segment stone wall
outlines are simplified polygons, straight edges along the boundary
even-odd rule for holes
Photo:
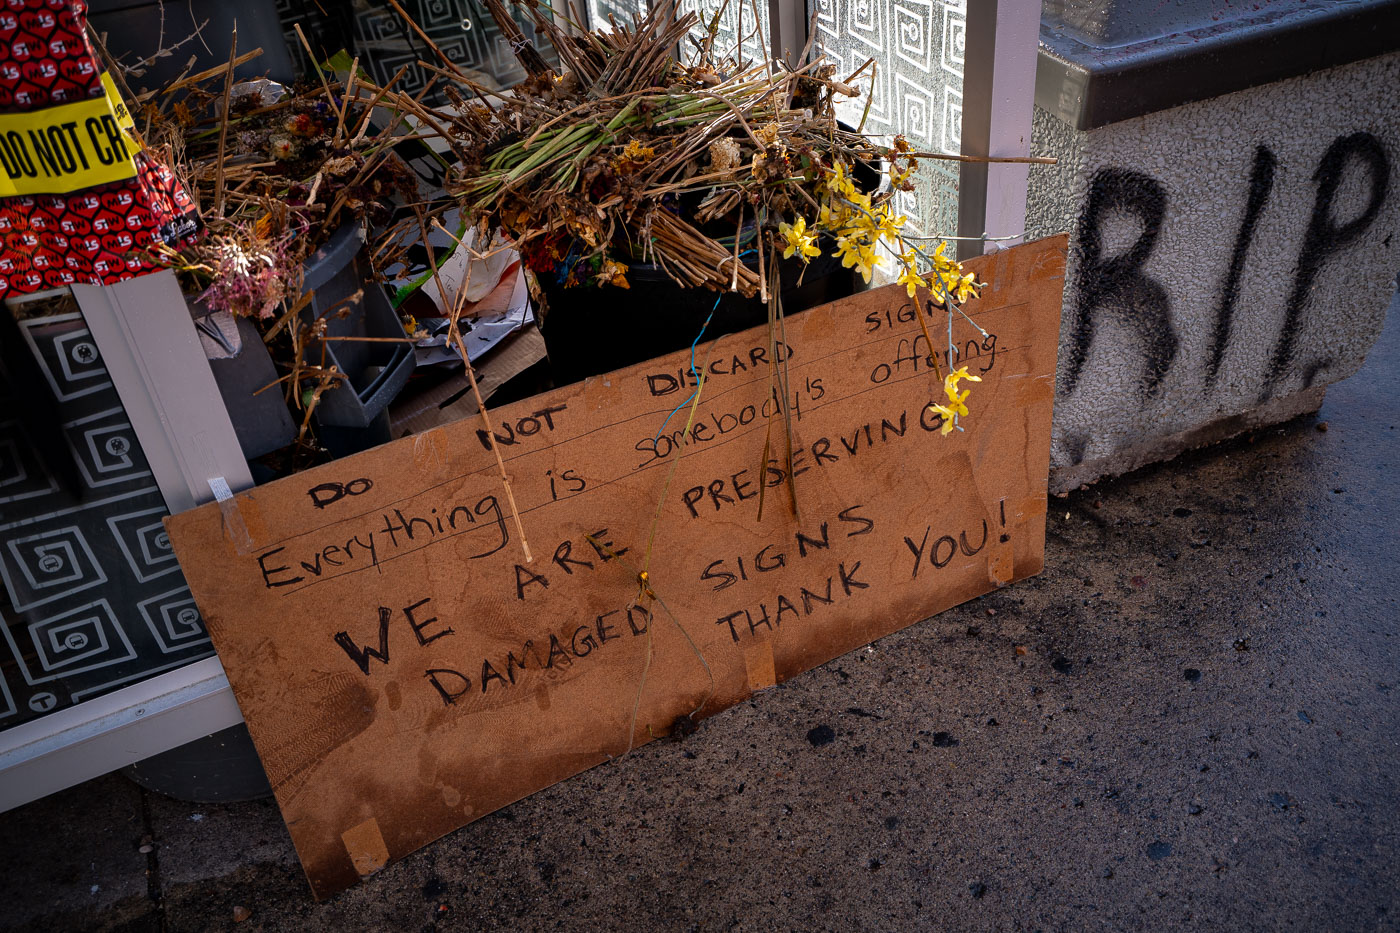
[[[1037,107],[1033,152],[1060,158],[1059,165],[1031,170],[1027,238],[1070,230],[1052,453],[1052,487],[1063,488],[1135,467],[1218,437],[1317,408],[1324,386],[1355,373],[1379,333],[1400,264],[1400,52],[1079,132]]]

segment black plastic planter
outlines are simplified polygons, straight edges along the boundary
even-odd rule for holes
[[[538,277],[548,306],[540,324],[555,385],[563,385],[692,346],[708,318],[705,340],[755,327],[768,321],[768,307],[757,297],[746,299],[734,294],[682,287],[655,265],[631,264],[626,274],[630,289],[613,286],[564,288],[545,274]],[[805,266],[797,257],[780,261],[783,314],[788,315],[849,296],[864,286],[855,271],[844,268],[833,254],[835,242],[825,235],[819,242],[823,253]],[[851,176],[861,191],[874,192],[882,179],[878,165],[857,162]],[[704,197],[696,193],[682,200],[682,211],[693,210]],[[707,231],[723,235],[722,223]],[[756,259],[748,262],[756,270]]]
[[[315,294],[302,316],[309,323],[320,317],[327,320],[326,336],[339,337],[406,337],[403,327],[383,288],[368,275],[367,261],[363,255],[363,236],[358,224],[348,224],[340,228],[305,264],[304,288]],[[314,414],[319,424],[330,427],[363,429],[371,426],[405,385],[416,364],[412,343],[340,340],[323,343],[326,360],[347,375],[347,381],[323,393]],[[312,343],[306,350],[307,361],[319,361],[321,344]],[[350,300],[357,291],[363,291],[358,301]]]
[[[761,299],[680,286],[655,265],[633,264],[626,273],[630,288],[611,286],[565,288],[555,283],[540,282],[549,306],[541,325],[555,385],[563,385],[692,346],[707,318],[711,321],[703,333],[706,341],[763,324],[768,320],[768,309]],[[781,266],[783,314],[790,314],[853,294],[859,282],[852,271],[841,267],[840,261],[826,254],[811,261],[805,271],[798,259],[785,260]]]
[[[286,404],[282,385],[276,385],[278,374],[266,345],[256,327],[249,319],[208,313],[197,299],[189,298],[188,303],[209,360],[209,364],[245,458],[250,460],[286,446],[296,436],[296,428]],[[236,326],[236,343],[230,338],[235,337],[226,330]]]
[[[234,69],[239,80],[268,76],[287,85],[295,78],[295,68],[279,22],[276,0],[241,0],[237,3],[196,0],[180,3],[167,3],[162,0],[89,0],[88,21],[97,33],[104,35],[107,49],[118,61],[150,60],[141,76],[129,79],[134,87],[159,88],[185,71],[193,73],[228,62],[233,25],[238,27],[238,52],[261,48],[264,54]],[[185,37],[198,33],[195,41],[182,43],[174,54],[156,55]]]
[[[261,799],[271,796],[273,792],[245,724],[240,724],[137,762],[123,769],[123,773],[142,787],[181,800],[198,803],[229,803]]]

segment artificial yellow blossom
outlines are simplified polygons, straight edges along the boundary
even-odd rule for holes
[[[951,409],[942,405],[934,403],[929,406],[929,409],[934,411],[940,415],[943,419],[943,423],[939,433],[945,436],[951,432],[954,426],[955,412]]]
[[[903,264],[898,280],[898,284],[905,285],[910,298],[914,297],[918,288],[926,286],[913,263],[906,260]]]
[[[833,171],[827,176],[826,181],[827,188],[835,195],[853,200],[853,196],[856,194],[853,182],[847,175],[844,164],[840,162],[835,162]],[[868,207],[868,197],[866,203]]]
[[[861,274],[866,282],[869,283],[876,261],[876,255],[872,244],[859,234],[838,237],[836,254],[841,260],[844,268],[856,268]]]
[[[957,390],[959,381],[965,379],[971,382],[981,382],[982,380],[980,376],[971,375],[968,371],[967,366],[965,365],[949,373],[945,379],[945,390],[950,396],[954,396]]]
[[[785,238],[786,246],[783,255],[785,259],[790,258],[795,254],[801,258],[803,263],[807,263],[810,257],[820,256],[820,249],[816,246],[814,233],[807,231],[805,219],[800,217],[793,224],[779,223],[779,233]]]

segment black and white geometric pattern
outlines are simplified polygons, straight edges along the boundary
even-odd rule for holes
[[[807,16],[816,15],[817,31],[813,48],[837,66],[837,78],[844,79],[866,66],[853,83],[867,93],[854,100],[838,99],[837,116],[849,126],[860,126],[886,144],[901,132],[917,150],[960,154],[961,142],[963,60],[966,46],[966,0],[808,0]],[[956,163],[925,159],[913,179],[915,191],[896,194],[895,211],[908,217],[914,234],[956,234],[958,175]],[[681,0],[680,9],[697,11],[706,26],[722,7],[716,46],[723,54],[735,48],[739,29],[744,30],[744,57],[758,62],[766,57],[769,32],[767,2],[757,3],[759,31],[753,32],[755,4],[731,0]],[[605,23],[609,13],[622,23],[647,9],[645,0],[589,0],[589,13],[594,26]]]
[[[26,349],[39,364],[44,385],[10,386],[0,377],[0,625],[0,730],[214,653],[161,521],[168,511],[95,345],[80,314],[67,313],[19,322]],[[46,395],[56,401],[64,448],[40,450],[25,423],[35,398]]]
[[[719,12],[714,49],[720,59],[737,57],[735,53],[741,33],[743,58],[747,64],[758,64],[770,59],[770,35],[768,2],[754,3],[750,0],[732,0],[727,4],[722,0],[681,0],[677,7],[682,13],[694,11],[700,18],[700,25],[691,33],[697,40],[702,38]],[[794,55],[801,52],[800,46],[792,51]]]
[[[838,67],[838,78],[845,79],[874,58],[874,76],[868,67],[852,82],[870,95],[870,105],[863,129],[887,142],[896,134],[903,134],[916,150],[960,154],[961,141],[963,59],[966,45],[966,0],[809,0],[809,14],[817,13],[816,48]],[[914,178],[915,191],[896,194],[895,211],[907,216],[916,233],[952,235],[956,233],[958,178],[956,163],[924,159]],[[867,97],[839,102],[838,115],[849,125],[860,125]]]
[[[0,562],[0,576],[4,577],[12,608],[17,611],[30,610],[106,583],[108,579],[80,526],[76,524],[56,523],[48,528],[42,520],[16,531],[28,531],[40,526],[44,530],[5,539],[4,560]]]
[[[203,622],[194,600],[187,586],[180,587],[154,596],[140,603],[138,607],[153,636],[160,645],[163,652],[168,654],[182,650],[191,640],[205,637]]]
[[[472,0],[402,0],[400,5],[448,59],[480,85],[492,89],[508,89],[526,76],[509,44],[482,3]],[[360,65],[381,86],[406,65],[407,69],[393,89],[416,96],[432,81],[432,73],[416,64],[421,61],[442,65],[435,52],[410,28],[388,3],[358,2],[343,5],[349,21],[347,52],[360,57]],[[291,0],[277,0],[278,12],[290,46],[305,74],[308,63],[292,25],[299,22],[308,37],[326,35],[326,14],[317,5]],[[547,42],[537,40],[533,25],[507,2],[523,33],[548,61],[554,54]],[[444,104],[447,99],[436,89],[423,98],[429,104]]]
[[[65,314],[46,319],[45,338],[37,343],[29,329],[24,330],[26,340],[39,360],[49,386],[57,399],[62,402],[110,389],[111,383],[101,362],[95,345],[80,314]]]
[[[0,516],[9,511],[3,507],[8,503],[37,496],[47,496],[58,490],[57,481],[47,473],[36,451],[22,440],[19,422],[10,418],[11,412],[0,412]]]
[[[106,522],[127,561],[132,574],[143,583],[160,576],[178,572],[179,568],[171,543],[161,520],[168,512],[163,503],[153,496],[132,505],[148,504],[151,499],[156,499],[155,504],[143,509],[109,517]]]
[[[701,41],[718,14],[715,42],[713,48],[718,59],[736,59],[742,32],[742,57],[748,65],[757,64],[768,59],[770,44],[769,11],[767,0],[728,0],[679,0],[677,7],[679,13],[696,12],[701,22],[690,34],[694,40]],[[629,27],[634,19],[644,15],[650,7],[646,0],[588,0],[587,10],[591,29],[610,30],[610,20]],[[694,47],[688,47],[683,52],[688,56]],[[800,51],[800,47],[793,50],[794,54]]]
[[[63,428],[76,455],[76,463],[87,485],[93,489],[149,478],[151,474],[136,449],[136,441],[133,429],[121,408],[117,407],[63,424]]]
[[[22,656],[20,660],[30,683],[40,683],[112,666],[136,657],[135,649],[118,621],[108,600],[100,599],[30,623],[28,627],[29,642],[36,651],[39,670],[30,670]]]

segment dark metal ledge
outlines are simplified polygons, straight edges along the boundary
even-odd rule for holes
[[[1400,0],[1304,0],[1242,4],[1241,0],[1167,4],[1155,0],[1046,0],[1042,21],[1035,103],[1077,129],[1086,130],[1173,107],[1400,50]]]

